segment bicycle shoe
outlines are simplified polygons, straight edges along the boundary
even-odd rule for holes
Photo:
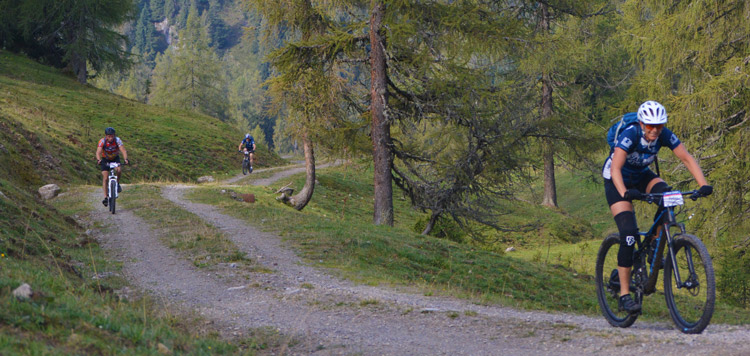
[[[627,294],[619,297],[619,309],[626,311],[630,314],[638,313],[641,309],[641,306],[633,300],[630,294]]]
[[[120,193],[122,192],[122,188],[120,184],[118,182],[118,185],[117,192]]]
[[[104,198],[102,202],[102,203],[106,208],[108,205],[108,198]]]

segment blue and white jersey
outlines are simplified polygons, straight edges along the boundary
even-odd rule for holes
[[[253,145],[255,144],[254,139],[251,135],[249,138],[244,138],[242,142],[241,141],[241,145],[245,146],[248,150],[253,150]]]
[[[650,164],[653,163],[662,145],[673,150],[682,143],[673,132],[665,127],[656,140],[649,142],[643,137],[641,129],[639,125],[631,125],[620,134],[612,152],[605,162],[603,169],[602,176],[606,179],[611,179],[611,164],[615,149],[620,148],[626,151],[626,160],[622,168],[622,174],[625,185],[636,184],[640,179],[641,174],[647,171]]]

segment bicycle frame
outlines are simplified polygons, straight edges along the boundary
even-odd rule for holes
[[[118,178],[116,172],[116,168],[121,165],[120,164],[115,162],[110,162],[109,165],[110,169],[108,179],[107,185],[108,191],[108,197],[111,198],[117,198],[118,194],[117,189],[114,189],[114,193],[110,188],[113,180],[116,184],[118,180]]]
[[[652,236],[658,242],[654,252],[653,260],[648,271],[648,276],[644,285],[640,286],[646,294],[650,294],[654,291],[657,282],[659,269],[663,268],[661,260],[666,245],[672,265],[676,284],[678,288],[687,287],[692,287],[691,282],[683,283],[680,275],[675,256],[674,247],[674,236],[671,232],[671,228],[676,227],[680,229],[679,234],[686,234],[685,224],[676,222],[676,215],[673,207],[665,207],[661,213],[655,220],[650,229],[646,232],[639,232],[640,237],[637,241],[638,247],[634,253],[637,257],[636,261],[642,261],[641,257],[646,251],[649,246],[644,243],[648,236]],[[657,193],[655,194],[648,194],[647,202],[652,203],[656,202],[660,205],[663,205],[662,198],[663,194]],[[691,251],[687,249],[688,259],[688,267],[690,271],[694,271]],[[688,192],[681,192],[682,195],[694,195],[697,191],[690,191]],[[655,236],[660,226],[659,236]],[[666,244],[662,243],[664,237],[666,237]],[[658,198],[658,202],[653,200]]]

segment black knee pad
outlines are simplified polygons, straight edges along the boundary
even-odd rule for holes
[[[658,182],[652,187],[651,192],[652,193],[660,193],[667,192],[672,190],[672,187],[667,184],[668,183],[662,182]],[[664,209],[660,204],[655,214],[653,220],[656,221],[659,217]]]
[[[620,246],[618,254],[618,267],[633,267],[633,253],[638,235],[638,230],[634,212],[630,211],[626,211],[618,214],[614,217],[616,224],[617,224],[620,236]]]
[[[666,192],[672,190],[672,187],[670,186],[666,183],[662,181],[657,183],[652,187],[651,192],[652,193],[661,193]]]

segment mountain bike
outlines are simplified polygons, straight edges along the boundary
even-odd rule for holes
[[[675,212],[675,208],[684,205],[683,196],[689,195],[693,201],[703,196],[696,190],[686,192],[674,191],[662,193],[644,194],[641,199],[649,203],[657,203],[664,208],[648,232],[639,232],[634,253],[630,288],[636,302],[643,305],[643,297],[655,293],[660,268],[664,268],[663,284],[666,303],[673,321],[681,332],[691,334],[701,333],[708,325],[713,313],[716,295],[714,270],[711,258],[705,246],[699,238],[686,232],[684,224],[675,219],[681,211]],[[620,243],[620,235],[615,233],[608,236],[602,243],[597,256],[595,277],[598,301],[603,315],[612,326],[625,328],[631,326],[642,312],[631,314],[619,309],[618,300],[620,292],[620,285],[617,267],[617,256]]]
[[[243,175],[247,175],[248,173],[252,173],[253,169],[252,164],[251,166],[249,156],[251,152],[246,150],[244,151],[239,151],[240,153],[244,153],[244,158],[242,162],[242,169]]]
[[[109,211],[113,214],[115,214],[116,208],[116,200],[119,194],[118,189],[118,178],[116,172],[116,168],[122,164],[115,162],[111,162],[107,165],[109,165],[110,171],[109,169],[108,184],[107,183],[108,191],[108,195],[107,195]]]

